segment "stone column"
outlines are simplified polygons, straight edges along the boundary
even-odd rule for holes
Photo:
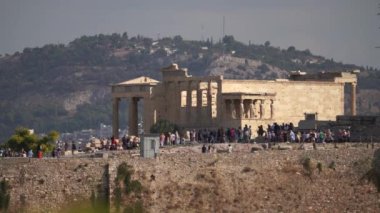
[[[352,116],[355,116],[356,114],[356,82],[352,83],[351,84],[352,89],[351,92],[351,112]]]
[[[198,115],[201,115],[202,109],[202,96],[203,90],[197,90],[197,101]]]
[[[113,98],[113,109],[112,128],[112,133],[114,138],[117,139],[119,138],[119,104],[120,98]]]
[[[225,104],[224,111],[225,109],[224,114],[225,118],[227,119],[231,118],[231,107],[230,100],[226,99],[224,101]]]
[[[198,81],[197,84],[197,110],[196,108],[197,113],[195,114],[197,114],[195,122],[196,125],[195,126],[204,128],[203,120],[203,116],[202,101],[203,90],[201,88],[201,81]]]
[[[190,111],[192,110],[190,110],[192,106],[192,92],[191,83],[189,83],[187,93],[187,98],[186,103],[187,101],[187,110],[189,114],[190,117]]]
[[[270,109],[271,115],[270,113],[270,118],[273,119],[274,117],[274,100],[271,100]]]
[[[260,100],[260,119],[263,119],[265,114],[264,104],[264,100]]]
[[[237,117],[237,111],[235,101],[235,99],[231,99],[231,106],[230,104],[231,108],[231,117],[234,119],[238,118]]]
[[[207,99],[207,118],[210,118],[207,120],[211,121],[212,120],[208,120],[212,118],[212,81],[208,81]]]
[[[133,98],[130,98],[129,109],[129,135],[139,136],[138,135],[138,109],[137,105],[139,98],[135,97],[131,97]]]

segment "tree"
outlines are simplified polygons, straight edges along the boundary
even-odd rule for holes
[[[294,46],[289,46],[287,50],[289,52],[295,52],[296,50]]]
[[[159,120],[157,123],[151,126],[150,131],[153,133],[164,133],[178,131],[178,126],[174,124],[169,121],[165,120]]]
[[[233,36],[231,35],[226,35],[225,37],[224,35],[223,42],[224,44],[228,45],[232,44],[235,40]]]
[[[265,47],[269,47],[271,45],[270,41],[266,41],[264,44]]]
[[[176,37],[175,35],[173,39],[175,44],[178,45],[183,42],[183,38],[179,35],[176,35]]]
[[[60,134],[56,131],[52,131],[47,135],[41,138],[39,137],[35,134],[31,132],[28,128],[23,127],[20,127],[16,128],[15,132],[9,139],[6,143],[6,146],[17,152],[21,151],[23,148],[26,152],[27,151],[31,149],[36,152],[38,148],[41,148],[43,152],[49,152],[53,150],[55,145],[55,141],[58,139],[59,135]]]

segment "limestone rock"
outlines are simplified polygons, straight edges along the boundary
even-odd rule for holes
[[[251,152],[262,151],[264,148],[261,146],[256,144],[251,147]]]
[[[288,145],[278,145],[278,150],[292,150],[293,149],[292,146]]]
[[[301,150],[313,150],[313,148],[312,144],[304,144],[304,143],[300,145],[298,149]]]

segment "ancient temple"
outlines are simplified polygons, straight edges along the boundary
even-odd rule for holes
[[[162,82],[145,76],[112,85],[113,111],[113,135],[119,137],[119,101],[124,98],[129,101],[129,135],[137,135],[137,129],[138,101],[143,100],[142,112],[144,133],[148,133],[151,126],[160,119],[168,120],[182,127],[190,129],[206,128],[235,127],[250,125],[255,130],[258,125],[264,125],[276,122],[280,123],[284,122],[296,124],[305,117],[305,114],[317,114],[319,120],[335,120],[337,115],[344,115],[344,92],[345,84],[351,85],[351,114],[356,115],[356,90],[357,78],[355,72],[329,73],[320,73],[311,75],[301,72],[292,72],[289,79],[263,80],[241,80],[223,79],[223,76],[192,77],[185,68],[180,68],[175,64],[162,69]]]

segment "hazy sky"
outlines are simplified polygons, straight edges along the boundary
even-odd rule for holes
[[[310,49],[312,53],[346,63],[372,66],[380,68],[380,50],[374,47],[380,45],[380,16],[378,16],[380,0],[0,0],[0,54],[22,51],[26,47],[35,47],[50,43],[66,43],[83,35],[103,34],[128,32],[131,37],[138,34],[154,38],[168,36],[181,35],[186,39],[200,40],[212,36],[215,42],[222,36],[222,20],[224,15],[226,21],[225,30],[226,34],[234,35],[235,39],[247,43],[261,44],[268,40],[275,46],[286,48],[293,45],[298,49]]]

